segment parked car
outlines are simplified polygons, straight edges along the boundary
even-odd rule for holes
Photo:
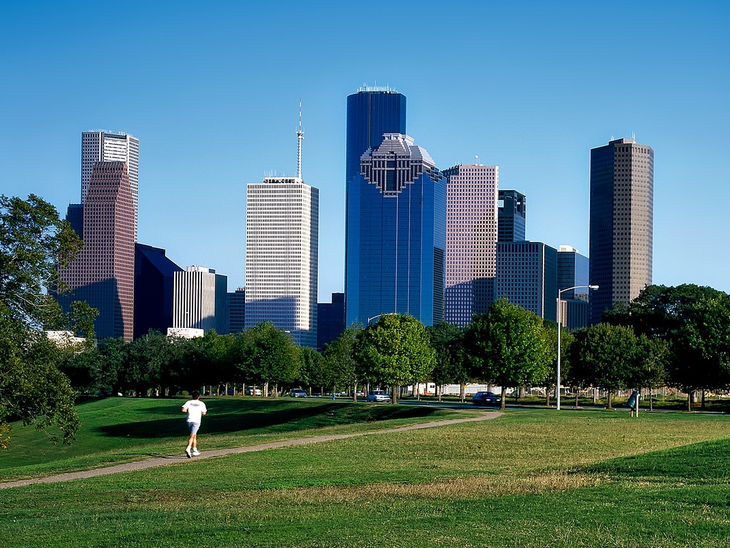
[[[301,398],[305,398],[308,396],[307,395],[306,391],[300,388],[295,388],[290,391],[289,395],[290,397]]]
[[[262,392],[260,388],[250,387],[246,387],[245,392],[246,395],[253,396],[261,396]]]
[[[471,402],[475,405],[497,405],[499,401],[499,396],[489,391],[484,391],[482,392],[477,392],[473,397]]]
[[[385,391],[381,390],[373,390],[367,397],[367,402],[390,402],[391,400],[390,396]]]

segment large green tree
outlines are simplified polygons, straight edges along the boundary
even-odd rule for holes
[[[721,308],[707,312],[729,296],[725,293],[710,287],[684,284],[677,286],[652,285],[647,287],[628,305],[618,305],[604,315],[606,321],[613,324],[631,326],[637,334],[644,334],[654,340],[663,340],[669,342],[671,351],[666,360],[667,384],[677,387],[688,394],[688,409],[691,409],[692,395],[698,390],[727,388],[727,379],[722,372],[724,368],[717,360],[713,361],[703,349],[716,346],[717,334],[730,329],[730,323],[722,324],[725,320]],[[717,317],[707,323],[715,312]]]
[[[74,395],[67,377],[58,369],[62,358],[62,350],[47,340],[42,330],[62,326],[71,322],[63,320],[60,308],[54,298],[47,293],[50,288],[61,290],[57,267],[68,264],[82,244],[67,222],[61,221],[55,208],[43,199],[31,194],[28,199],[0,196],[0,445],[6,447],[10,438],[9,421],[19,419],[51,433],[53,428],[60,428],[60,437],[66,444],[71,442],[78,427],[78,421],[74,406]]]
[[[548,367],[551,357],[551,350],[543,325],[543,320],[536,315],[504,299],[500,299],[491,304],[488,313],[475,315],[472,322],[465,331],[465,347],[469,355],[474,377],[485,382],[502,386],[501,409],[505,408],[506,401],[505,396],[507,387],[533,386],[542,384],[547,376]]]
[[[373,324],[363,330],[358,339],[356,352],[362,376],[369,381],[392,387],[392,402],[397,403],[397,387],[422,381],[432,372],[436,361],[436,352],[431,348],[427,331],[420,321],[410,315],[392,314],[384,314]]]
[[[356,342],[360,333],[363,329],[360,324],[353,324],[344,330],[339,337],[325,346],[324,351],[324,364],[330,376],[331,382],[329,385],[335,393],[337,386],[348,387],[353,387],[353,400],[357,402],[357,387],[360,381],[359,372],[357,365],[356,346]]]
[[[574,378],[581,379],[587,384],[606,390],[608,394],[607,408],[612,410],[612,396],[615,391],[631,387],[637,376],[636,372],[638,352],[638,341],[631,327],[604,323],[600,323],[578,333],[573,348],[572,365]]]
[[[298,350],[288,333],[276,327],[270,322],[262,322],[246,329],[237,337],[230,351],[234,353],[233,362],[241,368],[244,377],[251,383],[267,385],[276,385],[290,382],[296,379],[298,375],[300,362]]]
[[[431,346],[436,351],[436,364],[430,376],[431,380],[435,383],[439,401],[441,401],[441,386],[448,383],[466,384],[469,376],[465,362],[463,348],[463,340],[464,332],[461,327],[445,322],[441,322],[435,325],[427,327]]]

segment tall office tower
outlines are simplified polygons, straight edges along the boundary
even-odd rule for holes
[[[406,97],[391,88],[385,87],[369,87],[365,86],[347,98],[347,133],[346,156],[346,184],[360,172],[360,157],[369,148],[377,148],[382,141],[384,133],[397,133],[406,134]]]
[[[345,329],[345,306],[344,293],[331,293],[331,303],[318,303],[317,349],[322,351],[325,345],[335,340],[342,334]]]
[[[496,273],[498,166],[472,165],[457,165],[442,172],[447,179],[447,207],[445,293],[445,321],[462,327],[471,323],[473,314],[486,312],[494,297],[494,281]]]
[[[497,251],[496,298],[506,297],[511,303],[519,305],[545,319],[555,321],[557,309],[557,250],[541,242],[521,241],[517,242],[498,242]]]
[[[317,341],[318,237],[319,191],[303,182],[300,177],[267,177],[260,183],[247,184],[246,227],[246,271],[245,282],[246,294],[245,325],[249,327],[263,321],[273,322],[275,326],[290,333],[296,344],[315,348]]]
[[[120,162],[100,162],[95,164],[91,173],[85,201],[82,212],[82,230],[84,246],[74,261],[60,272],[61,279],[70,287],[73,295],[61,297],[61,303],[67,308],[72,300],[83,300],[99,311],[95,324],[97,338],[115,337],[131,341],[133,337],[135,254],[133,204],[126,163]],[[78,216],[78,207],[72,204],[69,208],[69,217]]]
[[[134,225],[134,239],[137,240],[138,208],[138,174],[139,152],[139,140],[133,136],[121,133],[115,134],[102,131],[82,132],[82,170],[81,174],[82,186],[81,203],[85,203],[94,164],[98,162],[112,162],[117,161],[126,163],[130,186],[133,199]]]
[[[624,138],[611,141],[607,145],[591,149],[590,191],[590,284],[600,286],[591,296],[591,324],[600,323],[603,312],[617,303],[627,303],[636,298],[644,287],[652,283],[653,235],[653,186],[654,152],[650,146],[637,144],[633,139]]]
[[[135,247],[134,339],[145,335],[152,329],[165,334],[168,328],[173,326],[173,309],[174,273],[182,271],[180,267],[167,257],[164,249],[137,243]]]
[[[589,289],[585,286],[589,284],[589,259],[568,245],[561,245],[558,250],[557,277],[558,291],[574,287],[577,287],[564,292],[561,296],[561,312],[560,316],[562,325],[570,329],[578,329],[588,326]]]
[[[193,265],[182,271],[174,271],[173,288],[173,328],[188,328],[203,329],[206,333],[213,329],[220,334],[228,334],[227,285],[227,276],[218,274],[212,269]]]
[[[233,292],[228,292],[228,299],[229,321],[229,330],[231,334],[240,334],[245,328],[245,288],[239,287]]]
[[[349,182],[347,204],[346,261],[346,323],[360,322],[364,325],[375,316],[387,313],[410,314],[428,326],[443,321],[444,303],[444,278],[446,235],[446,181],[427,152],[406,135],[392,133],[386,134],[378,149],[369,149],[361,156],[360,173]]]
[[[498,195],[498,242],[513,242],[525,240],[526,210],[526,196],[514,190],[499,190]]]

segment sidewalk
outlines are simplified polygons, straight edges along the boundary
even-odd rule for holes
[[[315,436],[303,438],[299,438],[250,446],[218,450],[206,451],[199,456],[189,459],[184,455],[178,455],[154,458],[102,468],[76,472],[72,472],[37,478],[0,483],[0,489],[47,483],[53,483],[77,480],[118,473],[134,471],[176,463],[186,462],[238,453],[243,453],[323,442],[369,435],[375,435],[392,433],[472,422],[482,421],[500,417],[502,413],[491,411],[478,417],[437,421],[378,431],[344,434]]]

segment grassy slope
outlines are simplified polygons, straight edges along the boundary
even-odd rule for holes
[[[178,546],[186,543],[201,546],[356,546],[380,543],[387,546],[682,546],[687,545],[726,546],[730,530],[730,493],[727,473],[730,463],[730,427],[725,417],[670,414],[646,414],[636,421],[626,413],[518,411],[494,421],[394,434],[382,434],[321,444],[231,456],[64,484],[34,486],[4,491],[0,519],[0,538],[12,539],[15,546],[63,545],[68,546]]]
[[[149,399],[109,398],[92,400],[79,405],[81,424],[75,443],[70,446],[51,445],[45,433],[15,424],[13,429],[10,450],[0,452],[0,481],[90,468],[142,459],[148,457],[182,453],[187,437],[185,415],[180,411],[185,399]],[[206,398],[209,414],[204,418],[199,441],[202,450],[252,445],[277,439],[361,430],[388,428],[398,425],[458,416],[452,412],[438,409],[351,403],[321,399],[306,400],[246,398]]]

